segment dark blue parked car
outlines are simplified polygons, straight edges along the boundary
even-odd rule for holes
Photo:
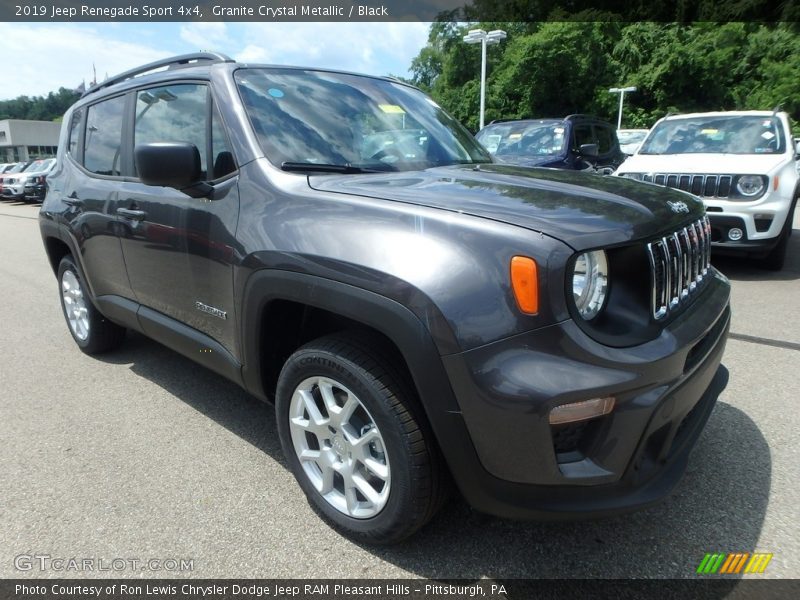
[[[616,170],[626,157],[620,149],[614,128],[610,123],[589,115],[570,115],[562,119],[495,121],[482,129],[476,136],[478,140],[494,157],[497,162],[526,166],[535,166],[577,170],[589,170],[607,174]]]

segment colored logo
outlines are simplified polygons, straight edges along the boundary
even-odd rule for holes
[[[757,574],[764,573],[773,556],[773,553],[706,553],[695,573],[704,575],[711,574]]]

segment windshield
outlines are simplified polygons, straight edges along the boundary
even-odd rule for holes
[[[29,165],[29,166],[25,168],[24,172],[38,172],[47,170],[54,161],[55,163],[55,159],[42,159],[40,160],[36,160]]]
[[[24,162],[20,162],[22,163],[17,163],[17,164],[7,171],[7,173],[17,173],[21,171],[25,168],[28,163]]]
[[[480,131],[476,137],[491,154],[499,156],[512,155],[532,156],[559,155],[565,150],[566,128],[562,122],[531,123],[527,122],[511,122],[488,126]]]
[[[729,153],[734,154],[777,154],[785,152],[786,144],[780,120],[776,117],[752,116],[707,116],[665,120],[656,125],[651,134],[639,150],[639,154]]]
[[[649,130],[636,131],[632,131],[618,130],[617,133],[618,140],[620,145],[633,144],[642,142],[646,136]]]
[[[443,165],[490,162],[491,158],[476,142],[467,130],[424,94],[414,88],[386,80],[354,75],[307,70],[258,68],[237,70],[235,77],[245,108],[263,150],[273,164],[287,168],[305,165],[340,165],[368,170],[391,171],[414,170]]]

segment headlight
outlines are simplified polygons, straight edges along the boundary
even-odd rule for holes
[[[761,195],[765,189],[765,185],[763,177],[758,175],[743,175],[738,178],[736,185],[737,192],[746,197],[755,197]]]
[[[602,249],[581,254],[576,260],[573,269],[572,284],[574,303],[580,315],[587,321],[597,316],[604,304],[607,292],[608,282],[608,266],[606,254]]]

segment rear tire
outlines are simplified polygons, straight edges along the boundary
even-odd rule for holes
[[[58,280],[62,310],[69,330],[76,343],[82,351],[90,355],[109,351],[115,349],[124,341],[126,329],[106,319],[93,305],[81,276],[80,272],[71,255],[66,255],[60,262],[58,272]]]
[[[315,511],[342,533],[360,542],[383,544],[396,543],[410,536],[431,519],[446,499],[446,475],[441,457],[412,385],[398,369],[383,345],[370,336],[346,333],[327,336],[306,344],[289,357],[280,374],[276,395],[276,414],[282,447],[294,475]]]

